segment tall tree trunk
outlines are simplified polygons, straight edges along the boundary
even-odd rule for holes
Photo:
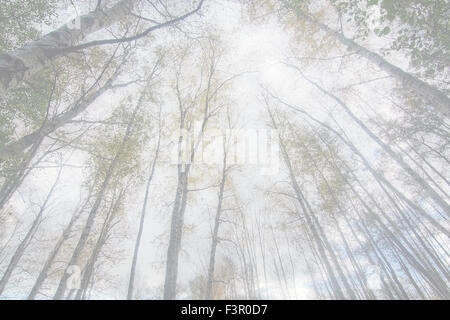
[[[0,295],[2,294],[11,276],[13,271],[17,266],[27,247],[34,236],[37,229],[41,221],[43,213],[44,213],[48,203],[55,188],[58,183],[62,170],[62,166],[61,166],[56,179],[52,186],[39,210],[39,211],[27,233],[15,251],[0,281]]]
[[[448,117],[450,113],[450,100],[448,96],[436,88],[421,80],[409,73],[404,71],[400,68],[390,63],[380,55],[358,44],[354,41],[344,36],[343,34],[333,30],[310,15],[300,9],[293,8],[298,17],[310,23],[338,41],[350,50],[372,62],[384,71],[396,79],[406,87],[412,91],[418,93],[423,98],[432,103],[436,110],[440,113]]]
[[[385,143],[364,124],[350,109],[342,100],[330,92],[324,89],[316,83],[305,77],[301,70],[297,69],[304,79],[320,90],[321,92],[335,100],[344,110],[358,125],[361,129],[383,149],[392,159],[396,161],[398,165],[410,175],[427,193],[434,201],[437,204],[442,208],[447,216],[450,216],[450,206],[428,183],[414,170],[405,162],[401,156],[392,150],[392,148]]]
[[[115,170],[121,154],[131,135],[136,115],[140,108],[145,94],[141,94],[138,102],[128,123],[125,134],[118,149],[107,170],[105,177],[97,194],[96,199],[90,211],[84,227],[76,246],[69,261],[55,293],[54,298],[55,300],[62,299],[66,289],[67,282],[69,275],[66,269],[73,265],[77,265],[83,249],[88,239],[93,223],[103,199],[103,197],[109,185]]]
[[[68,123],[83,112],[99,98],[103,94],[109,89],[113,88],[112,82],[117,78],[122,64],[120,64],[111,77],[107,80],[105,84],[97,90],[88,94],[84,94],[66,111],[56,116],[52,119],[45,121],[40,128],[22,137],[15,141],[9,143],[0,149],[0,160],[5,160],[21,153],[31,146],[36,144],[44,139],[48,135]],[[108,68],[112,61],[118,48],[117,49],[108,61],[99,76],[91,87],[92,88],[98,84],[107,68]]]
[[[18,164],[18,168],[14,168],[13,175],[5,177],[5,180],[1,187],[0,192],[0,211],[5,206],[13,195],[15,191],[19,188],[22,183],[31,170],[30,165],[39,148],[41,145],[43,138],[37,140],[27,152],[23,156]]]
[[[133,293],[134,283],[136,268],[140,246],[141,239],[145,220],[146,212],[146,208],[148,200],[150,186],[154,173],[159,153],[161,136],[161,120],[159,124],[159,129],[158,140],[154,157],[151,166],[150,172],[147,181],[143,205],[141,212],[139,228],[134,250],[129,282],[128,288],[127,299],[130,300],[133,298]],[[161,118],[161,112],[160,115]]]
[[[54,246],[43,266],[29,294],[27,300],[34,300],[40,289],[42,285],[46,279],[51,268],[54,262],[56,257],[60,251],[64,243],[70,236],[74,225],[88,203],[91,196],[92,188],[91,188],[85,202],[83,206],[74,212],[70,220],[68,225],[64,229],[63,233]]]
[[[427,268],[407,249],[405,247],[402,242],[400,242],[392,231],[388,229],[377,214],[373,212],[372,208],[356,193],[355,193],[368,212],[370,213],[370,217],[374,218],[393,245],[396,245],[405,255],[408,260],[424,277],[436,291],[440,296],[444,297],[448,296],[447,285],[439,279],[435,273]],[[400,197],[412,208],[416,210],[434,226],[448,236],[449,232],[423,210],[421,210],[405,197],[380,174],[373,169],[365,158],[351,142],[350,140],[346,139],[338,132],[326,124],[309,115],[309,114],[300,109],[284,103],[284,104],[305,115],[310,119],[331,131],[349,147],[363,162],[365,166],[383,188],[383,184],[389,187],[394,193]],[[394,227],[396,226],[382,210],[383,215],[390,223]],[[409,246],[412,251],[415,252],[415,248],[411,247],[408,241],[404,243]],[[401,236],[401,231],[396,231],[397,235]],[[372,196],[366,191],[365,191],[370,198]],[[365,190],[364,186],[361,184],[359,185]],[[350,188],[354,187],[350,184],[349,184]]]
[[[327,273],[330,277],[331,282],[334,294],[335,294],[337,299],[344,299],[345,297],[343,292],[337,279],[333,268],[330,263],[326,253],[325,247],[315,225],[305,204],[304,203],[304,199],[300,190],[300,188],[293,172],[289,157],[281,140],[280,140],[283,156],[288,169],[291,181],[292,186],[296,194],[297,199],[303,211],[305,219],[307,222],[308,228],[312,234],[312,238],[317,246],[322,262],[324,262]]]
[[[47,34],[40,39],[29,43],[23,47],[12,52],[0,54],[0,91],[5,91],[16,87],[22,82],[51,63],[57,56],[61,55],[63,49],[66,49],[77,44],[87,36],[97,31],[108,27],[127,16],[135,4],[136,0],[121,0],[117,4],[110,8],[102,10],[96,10],[85,15],[83,15],[53,31]]]
[[[328,260],[326,252],[327,250],[333,263],[351,299],[356,299],[355,295],[344,274],[333,249],[326,236],[317,218],[313,212],[309,204],[299,186],[292,167],[292,164],[283,141],[280,136],[280,145],[284,160],[288,169],[291,182],[293,188],[297,199],[304,213],[304,217],[307,222],[308,226],[311,230],[313,239],[315,239],[316,244],[318,247],[319,252],[325,264],[328,273],[332,282],[332,287],[335,292],[337,299],[345,299],[345,296],[334,273],[334,269]],[[274,119],[272,114],[269,110],[273,125],[276,127],[275,119]]]
[[[110,209],[109,209],[104,221],[99,235],[92,251],[90,255],[84,268],[82,276],[80,280],[80,288],[76,290],[75,300],[85,299],[89,285],[91,281],[94,274],[94,268],[103,247],[106,242],[111,231],[111,227],[113,226],[113,221],[117,213],[119,207],[125,194],[125,189],[122,189],[119,194],[116,200],[113,198]]]
[[[183,138],[181,134],[185,128],[186,112],[183,108],[179,91],[177,92],[179,101],[180,113],[180,136],[178,142],[178,159],[179,163],[177,166],[177,188],[176,188],[174,204],[171,216],[171,221],[169,243],[167,252],[166,269],[163,296],[165,300],[172,300],[176,298],[176,285],[178,273],[178,266],[179,254],[181,247],[181,243],[184,219],[184,215],[186,207],[188,195],[188,181],[191,164],[194,160],[196,151],[206,128],[207,122],[210,116],[209,110],[211,82],[215,69],[215,61],[213,60],[209,71],[208,82],[208,86],[206,90],[205,106],[201,128],[196,139],[191,147],[190,156],[190,163],[183,165],[181,157]],[[178,78],[177,80],[177,89],[178,87]]]
[[[216,213],[214,223],[214,227],[212,236],[207,277],[205,299],[209,300],[213,298],[213,288],[214,276],[215,262],[216,250],[219,240],[218,236],[221,219],[222,207],[223,198],[225,183],[227,175],[227,157],[226,152],[224,147],[223,167],[222,170],[222,175],[219,190],[218,201]]]
[[[164,299],[168,300],[172,300],[176,298],[176,286],[178,271],[178,260],[181,247],[182,230],[183,226],[185,205],[187,200],[187,188],[188,172],[184,171],[180,171],[178,175],[178,184],[175,197],[175,202],[172,213],[169,244],[167,253],[166,270],[164,290]]]
[[[279,101],[286,106],[304,115],[311,120],[316,123],[327,129],[334,134],[358,156],[374,178],[378,181],[380,185],[383,184],[389,188],[393,193],[397,195],[424,218],[432,225],[441,232],[449,238],[450,238],[450,232],[443,226],[438,222],[429,214],[406,197],[380,173],[375,170],[369,163],[362,153],[354,146],[350,139],[347,138],[344,133],[339,132],[325,123],[312,116],[308,113],[300,108],[286,103],[278,98],[274,97]]]

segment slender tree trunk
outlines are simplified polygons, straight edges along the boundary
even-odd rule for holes
[[[80,288],[76,291],[75,300],[85,299],[90,282],[94,273],[94,268],[97,261],[100,253],[103,247],[107,240],[108,236],[111,231],[112,223],[116,215],[125,193],[125,189],[122,189],[119,194],[116,200],[112,199],[112,204],[104,221],[101,230],[94,247],[90,255],[83,271],[82,277],[80,281]]]
[[[294,9],[299,18],[303,19],[308,22],[317,27],[328,35],[332,37],[348,48],[350,50],[372,62],[384,71],[396,79],[406,87],[412,91],[418,93],[423,98],[432,103],[436,110],[440,113],[448,117],[450,113],[450,100],[448,96],[436,88],[421,80],[409,73],[404,71],[400,68],[390,63],[380,55],[358,44],[354,41],[344,36],[343,34],[331,29],[326,25],[320,22],[307,13],[299,9]]]
[[[146,208],[148,200],[150,186],[154,173],[159,153],[161,136],[161,122],[159,129],[158,140],[154,157],[151,166],[150,172],[147,181],[146,188],[143,205],[141,213],[139,228],[134,250],[129,282],[127,297],[127,300],[131,300],[133,297],[133,291],[134,285],[135,273],[138,257],[145,219],[146,213]]]
[[[85,202],[83,206],[77,210],[79,212],[74,212],[68,225],[64,229],[63,233],[54,246],[43,266],[28,296],[27,300],[34,300],[40,289],[42,285],[46,279],[51,268],[54,262],[56,257],[60,251],[64,243],[70,236],[74,225],[80,216],[88,202],[91,197],[92,188],[91,188]]]
[[[333,268],[329,262],[326,254],[325,247],[313,221],[309,213],[307,208],[304,203],[304,199],[301,192],[298,184],[294,175],[291,163],[286,151],[284,145],[280,139],[280,142],[284,159],[288,168],[292,186],[296,194],[299,203],[304,213],[304,216],[307,222],[308,226],[312,233],[312,237],[314,241],[317,246],[321,259],[324,263],[328,274],[330,276],[332,287],[337,299],[344,299],[345,297],[335,275]]]
[[[323,122],[310,115],[310,114],[299,108],[288,104],[282,101],[277,98],[280,102],[292,109],[304,115],[311,120],[332,132],[360,158],[364,165],[369,171],[372,175],[379,183],[380,185],[383,184],[389,188],[393,193],[397,195],[424,218],[432,225],[438,230],[448,237],[450,238],[450,232],[446,228],[436,221],[433,217],[420,207],[415,204],[405,196],[394,186],[380,173],[373,169],[367,160],[364,156],[353,144],[348,138],[344,137],[345,134],[343,132],[342,134]]]
[[[5,180],[0,190],[0,211],[6,205],[13,195],[15,191],[19,188],[22,183],[31,170],[29,167],[41,144],[43,139],[38,139],[23,157],[20,162],[17,169],[13,172],[12,176],[5,177]]]
[[[175,197],[175,203],[172,212],[172,217],[168,250],[167,256],[166,269],[164,292],[164,299],[168,300],[172,300],[176,298],[176,286],[178,271],[178,260],[181,247],[182,230],[183,226],[185,205],[187,200],[187,186],[188,172],[184,171],[180,171],[178,177],[178,184]]]
[[[317,88],[322,92],[336,101],[344,110],[358,125],[361,129],[383,149],[394,160],[398,163],[398,165],[406,171],[427,193],[444,211],[447,216],[450,216],[450,207],[448,203],[414,170],[404,161],[402,157],[392,150],[392,148],[385,143],[368,128],[349,108],[342,100],[333,94],[328,91],[324,89],[316,83],[306,78],[300,70],[298,70],[304,79],[313,85]]]
[[[13,271],[17,266],[27,247],[34,236],[37,229],[41,221],[43,213],[44,213],[48,203],[55,188],[59,180],[62,169],[62,165],[57,177],[40,208],[40,209],[32,224],[24,238],[20,243],[13,255],[0,281],[0,295],[2,294],[11,276]]]
[[[90,211],[81,235],[69,261],[55,293],[54,298],[55,300],[62,299],[66,289],[67,282],[69,275],[66,269],[73,265],[77,265],[81,254],[90,234],[93,223],[103,199],[103,197],[109,185],[115,170],[121,154],[131,135],[136,115],[140,108],[143,100],[144,95],[142,94],[138,102],[128,123],[125,134],[117,151],[106,172],[105,177],[97,194],[96,199]]]
[[[206,286],[206,291],[205,297],[208,301],[213,298],[213,286],[214,278],[215,260],[216,250],[219,240],[218,236],[220,224],[220,221],[222,210],[223,195],[227,173],[227,161],[225,149],[224,150],[223,165],[222,172],[222,176],[219,189],[218,201],[216,213],[215,217],[213,234],[212,236],[210,253],[208,270]]]
[[[278,244],[273,227],[274,226],[270,226],[273,242],[275,249],[276,254],[276,258],[274,258],[274,265],[277,266],[277,260],[280,267],[279,276],[278,274],[280,288],[281,288],[283,292],[283,286],[285,290],[284,296],[290,299],[290,295],[289,290],[287,277],[285,269],[283,260],[281,256]]]
[[[407,143],[411,150],[413,150],[420,159],[436,174],[448,185],[446,186],[450,186],[450,183],[444,175],[429,162],[426,158],[409,143]]]
[[[184,215],[186,207],[188,194],[188,181],[191,164],[194,160],[196,151],[204,132],[208,120],[210,116],[209,111],[211,80],[214,73],[215,61],[213,61],[208,78],[208,86],[206,90],[205,107],[201,128],[196,141],[194,141],[190,155],[190,163],[183,165],[181,157],[183,138],[181,134],[185,127],[185,122],[186,110],[182,110],[181,96],[178,96],[180,104],[180,136],[178,142],[178,159],[179,163],[177,167],[177,185],[171,219],[169,242],[167,253],[166,268],[163,296],[165,300],[174,300],[176,297],[176,285],[178,273],[178,266],[179,254],[181,247],[181,243],[184,219]],[[177,84],[178,87],[178,79]]]
[[[97,10],[81,16],[74,21],[72,21],[47,34],[40,39],[29,43],[23,47],[12,52],[0,54],[0,89],[5,91],[14,88],[34,74],[47,66],[66,49],[79,43],[87,36],[97,31],[108,27],[127,16],[135,4],[136,0],[121,0],[117,4],[110,8],[102,10]]]
[[[372,211],[371,207],[366,204],[364,200],[359,197],[360,200],[370,214],[380,226],[392,243],[400,249],[411,263],[424,277],[434,288],[439,295],[443,297],[448,296],[447,285],[438,279],[434,273],[422,265],[416,258],[397,238],[394,233],[388,229],[377,215]],[[316,119],[300,109],[294,107],[294,109],[306,115],[307,117],[325,127],[335,134],[339,138],[357,154],[363,162],[366,167],[376,179],[380,185],[384,184],[394,191],[399,197],[403,195],[395,188],[391,184],[372,168],[365,158],[350,141],[346,139],[338,132],[324,123]],[[424,217],[441,231],[448,236],[448,231],[440,225],[431,217],[421,209],[420,213]],[[411,207],[418,210],[419,208],[410,201],[404,197],[401,198]],[[395,226],[395,224],[384,214],[383,216],[390,221],[390,225]],[[401,236],[401,231],[396,232],[397,235]],[[415,251],[414,247],[410,247],[411,251]],[[361,187],[365,190],[364,186],[361,183]],[[371,196],[366,190],[369,197]],[[406,243],[409,246],[408,240]],[[349,186],[353,188],[350,183]]]
[[[40,128],[22,137],[15,141],[11,142],[2,148],[0,148],[0,160],[5,160],[21,153],[31,146],[36,144],[48,135],[68,123],[84,111],[97,100],[100,96],[113,87],[112,83],[118,75],[120,68],[120,66],[100,89],[87,95],[83,95],[75,102],[71,108],[50,120],[46,120]],[[95,83],[96,85],[111,62],[115,54],[113,54],[103,70],[100,76]]]

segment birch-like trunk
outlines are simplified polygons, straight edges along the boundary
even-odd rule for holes
[[[89,202],[90,198],[91,198],[92,188],[91,188],[88,195],[86,200],[83,206],[74,212],[72,216],[68,225],[64,229],[63,233],[54,246],[48,257],[37,278],[28,296],[27,300],[34,300],[40,289],[42,285],[46,279],[51,268],[54,262],[56,257],[60,251],[64,243],[70,236],[74,225]]]
[[[320,234],[304,202],[304,198],[299,186],[299,185],[293,172],[293,169],[289,157],[282,141],[280,139],[280,144],[284,160],[288,169],[292,187],[296,195],[297,200],[302,208],[308,227],[312,234],[313,241],[316,245],[322,260],[325,266],[327,273],[330,277],[333,293],[335,294],[335,298],[344,300],[345,296],[335,274],[334,269],[328,259],[326,252],[326,247],[323,242],[321,238]]]
[[[172,300],[176,298],[176,286],[178,271],[178,260],[181,247],[182,230],[183,226],[185,205],[187,200],[187,188],[188,172],[184,171],[185,172],[179,172],[178,179],[178,184],[175,197],[175,203],[172,211],[172,215],[169,244],[167,255],[166,269],[164,291],[164,299],[168,300]]]
[[[335,274],[335,271],[326,253],[327,249],[333,259],[332,249],[326,244],[326,238],[323,237],[323,233],[318,222],[318,220],[310,210],[310,207],[307,203],[301,190],[294,172],[290,158],[283,141],[280,136],[279,140],[281,152],[286,166],[288,170],[291,185],[295,194],[295,198],[302,209],[308,230],[311,232],[311,237],[313,242],[317,247],[320,256],[320,260],[325,264],[326,274],[329,276],[333,293],[336,299],[345,299],[344,293]],[[271,112],[269,112],[273,125],[277,128],[277,125]],[[338,267],[337,263],[335,267]]]
[[[24,151],[38,141],[42,141],[46,136],[65,125],[75,118],[83,112],[108,90],[114,87],[112,84],[119,74],[122,64],[115,70],[115,71],[110,78],[106,81],[104,85],[94,92],[81,96],[68,110],[60,114],[49,120],[46,120],[40,128],[22,137],[15,141],[8,143],[7,145],[0,149],[0,161],[8,159]],[[101,79],[103,74],[106,70],[114,57],[113,54],[106,64],[101,74],[92,87],[94,87]]]
[[[188,181],[191,164],[194,160],[197,149],[205,131],[208,120],[210,116],[209,109],[211,86],[211,80],[215,71],[214,66],[215,61],[213,60],[210,70],[206,92],[205,106],[201,128],[196,139],[191,147],[190,158],[190,163],[182,165],[182,148],[183,138],[181,134],[186,127],[186,110],[183,110],[182,102],[180,105],[180,136],[178,142],[178,159],[179,163],[177,168],[178,172],[177,186],[175,196],[174,204],[171,216],[171,223],[168,249],[167,254],[165,280],[163,297],[167,300],[172,300],[176,298],[176,287],[178,271],[178,265],[179,255],[181,248],[181,243],[184,219],[184,215],[186,207],[188,195]],[[178,92],[179,101],[181,101],[180,93]]]
[[[58,183],[62,169],[61,166],[57,177],[39,210],[39,211],[27,233],[15,251],[0,281],[0,296],[5,288],[11,276],[13,271],[17,266],[27,247],[34,236],[39,225],[42,219],[42,216],[52,195],[55,188]]]
[[[125,134],[117,151],[107,170],[105,177],[97,194],[96,199],[90,211],[81,235],[69,261],[55,293],[54,299],[62,299],[66,290],[67,281],[70,275],[67,272],[67,268],[73,265],[78,265],[79,259],[90,234],[93,223],[103,199],[103,197],[108,187],[118,163],[119,158],[132,132],[134,121],[142,103],[144,95],[142,94],[138,102],[128,123]]]
[[[8,176],[5,180],[0,189],[0,210],[2,210],[27,176],[30,173],[31,169],[30,165],[32,160],[36,154],[41,144],[43,139],[42,138],[35,141],[32,146],[24,156],[19,166],[12,175]],[[42,159],[37,159],[39,160],[33,163],[37,163]]]
[[[129,282],[127,297],[127,300],[131,300],[133,297],[134,282],[137,262],[143,230],[145,219],[146,214],[146,210],[151,182],[153,177],[159,153],[161,137],[161,122],[160,124],[158,140],[154,157],[151,166],[150,172],[147,181],[145,195],[142,210],[141,212],[139,228],[134,250]]]
[[[21,48],[9,53],[4,53],[0,54],[0,91],[6,91],[15,87],[34,74],[47,66],[66,49],[77,44],[89,35],[97,31],[108,27],[127,16],[135,4],[136,0],[121,0],[117,4],[110,8],[100,10],[96,10],[67,23],[55,30],[45,35],[40,39],[31,42]]]
[[[375,142],[404,170],[417,182],[434,202],[442,209],[447,216],[450,216],[450,205],[429,185],[427,181],[420,176],[415,170],[404,161],[402,157],[393,150],[389,145],[385,143],[366,126],[350,109],[342,100],[316,83],[307,78],[300,69],[296,68],[302,77],[323,93],[337,102],[344,110],[351,119]]]
[[[446,116],[450,116],[450,98],[438,89],[419,79],[411,74],[392,64],[378,54],[358,44],[354,41],[346,37],[342,34],[330,28],[312,17],[307,13],[301,10],[296,10],[294,9],[297,15],[302,19],[312,24],[329,35],[354,52],[372,62],[384,71],[396,79],[406,87],[412,91],[418,93],[423,98],[432,103],[437,111]]]
[[[225,183],[227,175],[227,158],[225,150],[224,151],[223,164],[222,175],[219,190],[218,201],[216,213],[215,217],[213,233],[211,243],[211,247],[209,261],[205,298],[208,300],[212,299],[213,295],[213,287],[214,277],[215,261],[216,251],[219,240],[218,236],[220,224],[220,220],[222,211],[222,206],[223,198]]]
[[[109,236],[113,225],[113,221],[118,211],[119,206],[122,202],[125,193],[125,189],[122,189],[119,194],[116,200],[112,200],[111,206],[105,219],[102,226],[101,230],[91,254],[88,259],[84,269],[82,277],[80,281],[80,288],[76,291],[75,300],[85,299],[88,289],[90,283],[94,274],[95,265],[101,252],[101,251]]]

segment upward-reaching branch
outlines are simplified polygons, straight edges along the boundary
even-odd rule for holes
[[[143,31],[132,36],[115,39],[108,39],[92,41],[83,44],[79,44],[86,36],[99,30],[104,29],[130,15],[133,8],[138,0],[121,0],[114,6],[108,9],[99,9],[79,17],[74,23],[70,22],[38,40],[34,41],[19,49],[13,52],[0,54],[0,92],[16,87],[23,81],[28,78],[33,74],[47,66],[52,61],[59,56],[91,47],[95,46],[135,41],[146,36],[153,31],[173,25],[198,12],[202,7],[204,0],[200,0],[196,8],[185,14],[172,19],[152,26],[147,28]]]
[[[108,9],[101,10],[97,10],[81,16],[75,20],[65,24],[59,28],[47,34],[40,39],[31,42],[21,48],[9,53],[4,53],[0,54],[0,91],[6,91],[15,87],[35,73],[49,65],[58,55],[61,55],[61,50],[76,45],[88,35],[105,28],[122,19],[130,12],[137,0],[121,0],[114,6]]]
[[[421,177],[415,170],[404,161],[402,157],[393,150],[389,145],[385,143],[361,121],[340,98],[323,88],[318,84],[306,77],[300,69],[294,66],[294,67],[304,79],[318,89],[323,93],[337,102],[352,119],[352,120],[356,122],[361,129],[372,139],[404,170],[424,189],[433,201],[443,209],[446,215],[450,215],[450,206],[429,184],[426,180]]]
[[[298,17],[310,23],[338,41],[352,51],[361,56],[374,63],[382,70],[386,72],[395,78],[407,88],[417,93],[423,98],[432,103],[434,108],[440,113],[448,117],[450,114],[450,98],[445,94],[433,86],[419,79],[413,75],[392,64],[378,54],[360,45],[353,40],[346,37],[341,33],[332,29],[326,25],[302,10],[291,6],[288,4]]]

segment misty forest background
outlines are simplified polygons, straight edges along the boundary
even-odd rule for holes
[[[0,299],[438,299],[450,299],[450,153],[450,2],[446,0],[103,0],[0,0]],[[234,144],[246,131],[269,136],[267,153],[255,155],[255,144],[244,145],[244,156],[233,151]],[[214,161],[201,161],[209,142]],[[210,132],[220,133],[212,143]]]

